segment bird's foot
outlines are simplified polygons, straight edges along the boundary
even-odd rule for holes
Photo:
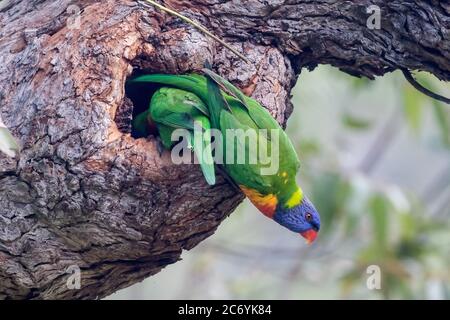
[[[165,148],[162,142],[162,141],[159,136],[156,136],[156,148],[158,152],[160,157],[162,157],[163,151],[164,153]]]

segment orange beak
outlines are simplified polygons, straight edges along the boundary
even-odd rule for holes
[[[306,240],[307,245],[308,244],[311,244],[316,238],[318,234],[317,231],[313,230],[314,229],[310,229],[304,232],[300,233]]]

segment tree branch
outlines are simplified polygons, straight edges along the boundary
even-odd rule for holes
[[[239,1],[227,1],[216,4],[216,1],[201,1],[194,1],[203,9],[211,24],[219,34],[245,41],[251,41],[275,46],[290,57],[297,70],[305,66],[313,67],[319,64],[331,64],[350,74],[372,78],[399,69],[419,70],[428,71],[443,80],[450,80],[450,37],[448,27],[450,20],[450,5],[443,1],[395,1],[371,0],[349,1],[306,1],[302,0],[282,1],[264,1],[254,0],[245,6]],[[367,26],[367,21],[371,15],[366,10],[374,5],[380,7],[381,29],[370,30]],[[167,2],[178,8],[175,4],[182,2],[172,0]]]
[[[450,104],[450,99],[435,93],[421,85],[413,76],[409,70],[403,69],[402,70],[403,74],[406,80],[417,90],[427,96],[431,98],[447,104]]]

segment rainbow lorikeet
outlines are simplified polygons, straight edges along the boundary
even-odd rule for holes
[[[215,151],[223,150],[223,170],[263,214],[290,230],[301,234],[310,243],[314,241],[320,228],[320,217],[314,206],[296,183],[296,176],[300,163],[296,153],[288,137],[270,113],[255,100],[246,96],[232,84],[207,68],[203,69],[204,75],[195,74],[183,75],[152,74],[140,76],[130,81],[134,83],[156,83],[162,85],[152,96],[148,110],[138,115],[133,122],[134,129],[142,135],[147,135],[149,124],[156,124],[163,146],[169,150],[177,142],[170,139],[175,129],[186,129],[190,134],[190,144],[197,157],[204,175],[209,184],[215,184],[215,169],[214,160],[218,164],[217,158],[213,156],[210,128],[218,130],[226,136],[229,132],[255,132],[253,141],[244,138],[239,141],[221,138],[219,146]],[[256,161],[235,161],[242,151],[250,155],[255,155],[255,144],[272,157],[276,157],[278,165],[274,171],[267,170],[267,162],[259,153],[256,157]],[[202,135],[196,135],[196,128],[201,130]]]

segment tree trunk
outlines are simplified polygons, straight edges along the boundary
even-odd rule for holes
[[[213,233],[221,222],[242,200],[243,196],[222,179],[213,188],[207,185],[197,165],[172,165],[168,151],[159,156],[154,138],[134,139],[129,133],[133,102],[126,97],[125,82],[135,69],[152,73],[183,73],[201,70],[206,59],[213,62],[214,69],[261,102],[282,125],[291,113],[290,92],[302,67],[313,67],[320,63],[331,64],[350,74],[371,77],[402,68],[426,70],[443,80],[450,80],[450,5],[439,1],[337,1],[313,1],[165,0],[164,4],[198,21],[246,55],[252,63],[246,64],[216,42],[180,20],[151,7],[147,8],[132,0],[2,0],[0,4],[0,102],[1,118],[20,142],[22,150],[18,160],[0,156],[0,298],[14,299],[71,298],[100,298],[140,281],[178,260],[183,248],[188,250]],[[369,29],[366,22],[370,15],[366,10],[371,5],[378,5],[381,10],[381,29]],[[80,288],[73,281],[79,267],[81,278]]]

